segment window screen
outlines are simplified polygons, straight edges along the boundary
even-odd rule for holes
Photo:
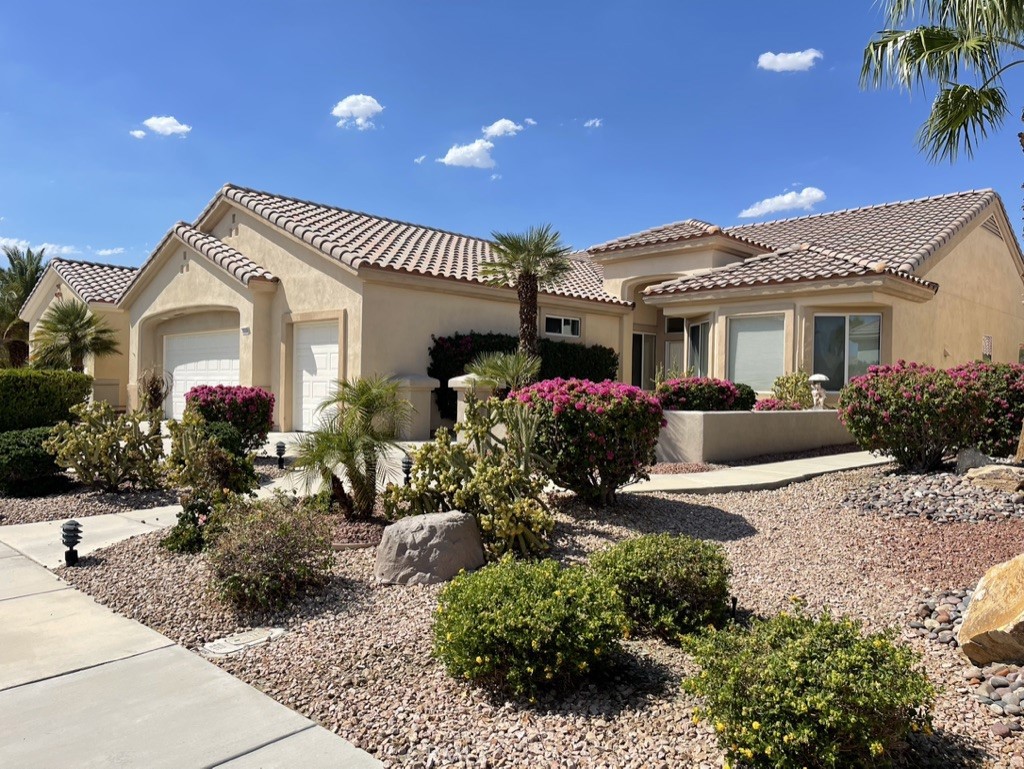
[[[729,319],[728,378],[733,381],[747,384],[761,393],[770,390],[776,378],[784,373],[784,317],[780,315],[749,318],[733,318]]]

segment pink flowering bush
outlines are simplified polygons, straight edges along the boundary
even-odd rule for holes
[[[599,383],[583,379],[556,379],[539,382],[518,391],[509,396],[538,413],[541,418],[535,447],[550,465],[549,474],[555,483],[574,492],[588,503],[602,505],[614,502],[617,488],[648,476],[645,468],[654,462],[654,450],[663,421],[661,405],[657,398],[637,387],[607,380]]]
[[[713,411],[748,410],[754,406],[754,392],[746,385],[738,385],[730,381],[707,377],[685,377],[666,381],[657,385],[655,393],[664,410]]]
[[[755,411],[785,411],[804,410],[803,405],[797,401],[769,397],[756,402],[753,409]]]
[[[1017,364],[974,362],[947,369],[949,374],[958,386],[971,390],[981,401],[982,413],[976,438],[977,448],[991,456],[1003,457],[1015,454],[1024,420],[1024,365]]]
[[[838,416],[862,449],[892,455],[904,471],[923,472],[938,469],[947,455],[973,443],[983,404],[974,391],[957,383],[949,373],[921,364],[899,361],[892,365],[870,366],[866,375],[853,378],[840,394]]]
[[[242,438],[242,446],[245,451],[255,451],[263,445],[272,426],[272,419],[275,397],[272,393],[258,387],[219,385],[200,385],[189,390],[185,395],[186,408],[199,414],[208,424],[226,422],[238,430]]]

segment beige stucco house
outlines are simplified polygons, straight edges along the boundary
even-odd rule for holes
[[[650,387],[658,367],[731,378],[767,392],[777,374],[799,369],[827,374],[834,390],[872,363],[905,358],[942,366],[988,356],[997,361],[1016,361],[1024,338],[1024,260],[1001,201],[993,191],[970,192],[728,228],[690,219],[621,238],[573,255],[571,273],[540,296],[540,333],[566,340],[610,346],[620,353],[620,378]],[[518,307],[514,290],[484,284],[479,267],[492,256],[486,240],[227,184],[192,224],[176,223],[139,270],[119,270],[120,291],[112,302],[113,281],[101,301],[62,276],[108,268],[63,260],[51,268],[21,315],[34,326],[56,292],[69,290],[120,325],[127,354],[102,369],[104,380],[118,378],[118,397],[135,404],[135,381],[147,369],[168,371],[175,382],[165,408],[168,416],[181,414],[185,392],[196,383],[234,383],[263,386],[276,394],[275,423],[285,431],[313,426],[316,407],[336,379],[383,372],[400,378],[419,415],[410,437],[424,438],[438,421],[426,373],[431,336],[471,330],[516,333]]]

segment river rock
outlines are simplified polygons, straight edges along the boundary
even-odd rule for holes
[[[983,666],[993,662],[998,662],[1019,664],[1024,662],[1024,553],[1010,560],[992,567],[983,577],[974,591],[959,631],[959,642],[964,653],[975,666]]]
[[[385,528],[377,552],[374,573],[379,582],[391,584],[418,585],[443,582],[451,579],[463,569],[472,570],[484,566],[485,560],[481,537],[474,515],[457,511],[408,516]]]

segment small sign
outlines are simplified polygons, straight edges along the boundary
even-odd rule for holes
[[[205,655],[218,657],[236,654],[248,648],[275,640],[286,632],[280,628],[255,628],[204,644],[202,650]]]

